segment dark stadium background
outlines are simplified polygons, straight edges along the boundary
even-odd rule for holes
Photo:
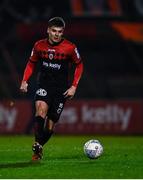
[[[56,132],[60,134],[143,134],[143,104],[142,100],[143,96],[143,4],[142,0],[56,0],[43,0],[39,1],[29,0],[0,0],[0,25],[1,29],[0,34],[0,134],[15,134],[31,133],[32,129],[32,122],[33,98],[35,87],[35,74],[31,77],[29,88],[29,93],[26,95],[21,95],[19,91],[20,82],[22,78],[23,72],[32,48],[35,41],[46,37],[47,20],[54,16],[61,16],[65,19],[66,23],[65,37],[72,41],[77,45],[84,62],[84,73],[80,83],[74,100],[68,103],[60,123],[57,126]]]

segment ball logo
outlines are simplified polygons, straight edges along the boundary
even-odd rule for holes
[[[37,90],[36,93],[37,95],[42,96],[46,96],[47,95],[47,91],[44,89],[41,88]]]

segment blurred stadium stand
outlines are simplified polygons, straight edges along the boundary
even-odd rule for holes
[[[0,0],[0,25],[1,29],[0,38],[0,59],[1,63],[0,68],[0,82],[1,86],[0,91],[0,99],[8,99],[12,97],[17,99],[26,97],[19,94],[19,86],[28,57],[30,55],[32,47],[35,41],[46,37],[47,20],[54,16],[62,16],[67,23],[65,35],[66,37],[76,43],[83,58],[84,64],[85,64],[84,73],[75,98],[88,99],[95,99],[137,98],[142,98],[143,94],[143,47],[143,0],[61,0],[43,0],[39,1],[29,0]],[[30,91],[27,98],[32,98],[34,90],[34,83],[30,83]],[[35,76],[33,75],[30,82],[34,81]]]

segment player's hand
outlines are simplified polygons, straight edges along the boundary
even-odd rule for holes
[[[25,93],[29,90],[27,89],[28,87],[28,83],[26,81],[22,81],[21,83],[20,90],[21,92]]]
[[[72,99],[74,96],[76,91],[76,87],[72,86],[70,88],[66,90],[63,94],[65,98]]]

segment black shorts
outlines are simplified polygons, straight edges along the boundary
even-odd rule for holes
[[[48,88],[42,87],[38,87],[35,94],[35,101],[39,100],[43,101],[47,103],[49,107],[47,115],[48,119],[50,119],[54,122],[57,122],[59,119],[64,107],[66,100],[66,99],[63,94],[67,89],[65,88],[60,88],[52,87]]]

